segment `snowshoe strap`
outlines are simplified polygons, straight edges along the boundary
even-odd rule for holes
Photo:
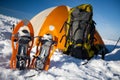
[[[19,44],[27,44],[33,39],[31,37],[25,36],[21,36],[19,39]]]

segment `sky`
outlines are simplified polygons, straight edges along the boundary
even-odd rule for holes
[[[120,8],[119,10],[120,6],[120,0],[0,0],[0,14],[3,14],[9,16],[15,17],[21,19],[25,19],[25,18],[29,20],[33,18],[35,15],[44,10],[51,7],[62,5],[66,5],[71,7],[75,7],[81,4],[91,4],[93,7],[93,19],[96,23],[96,28],[99,33],[100,34],[102,38],[107,39],[117,40],[120,36]]]

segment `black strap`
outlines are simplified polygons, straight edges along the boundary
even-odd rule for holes
[[[19,44],[27,44],[33,39],[31,37],[27,36],[22,36],[17,40],[19,40]]]
[[[67,23],[68,22],[65,22],[59,32],[60,33],[61,33],[63,29]]]

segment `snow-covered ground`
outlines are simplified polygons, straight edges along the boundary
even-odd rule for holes
[[[94,58],[91,60],[85,65],[80,64],[84,61],[72,57],[70,56],[65,55],[60,52],[56,51],[52,57],[51,62],[51,63],[50,67],[48,71],[44,71],[40,73],[34,70],[27,70],[25,71],[13,70],[9,68],[9,61],[12,53],[11,46],[10,35],[11,37],[11,29],[12,25],[17,23],[20,20],[12,17],[5,16],[1,14],[0,15],[0,80],[120,80],[120,41],[118,44],[116,48],[111,52],[105,56],[105,60],[103,60],[98,57],[99,58]],[[114,46],[116,42],[117,41],[108,40],[104,40],[105,43],[108,49],[111,50]],[[34,74],[36,74],[35,76],[31,77],[26,77]],[[35,51],[35,48],[32,49],[32,55]]]

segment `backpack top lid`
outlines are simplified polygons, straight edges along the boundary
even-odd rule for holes
[[[25,28],[28,26],[23,26],[19,29],[18,34],[20,36],[25,36],[30,37],[30,32]]]
[[[89,12],[93,12],[93,9],[92,5],[88,4],[82,4],[76,7],[84,11]]]
[[[68,23],[70,23],[70,21],[83,20],[91,20],[93,15],[93,10],[92,5],[88,4],[81,4],[81,5],[71,8],[69,12],[69,16],[67,22]],[[72,18],[73,16],[74,20],[70,18]],[[90,16],[90,17],[89,18],[89,16]],[[87,17],[87,18],[86,19],[86,17]]]

